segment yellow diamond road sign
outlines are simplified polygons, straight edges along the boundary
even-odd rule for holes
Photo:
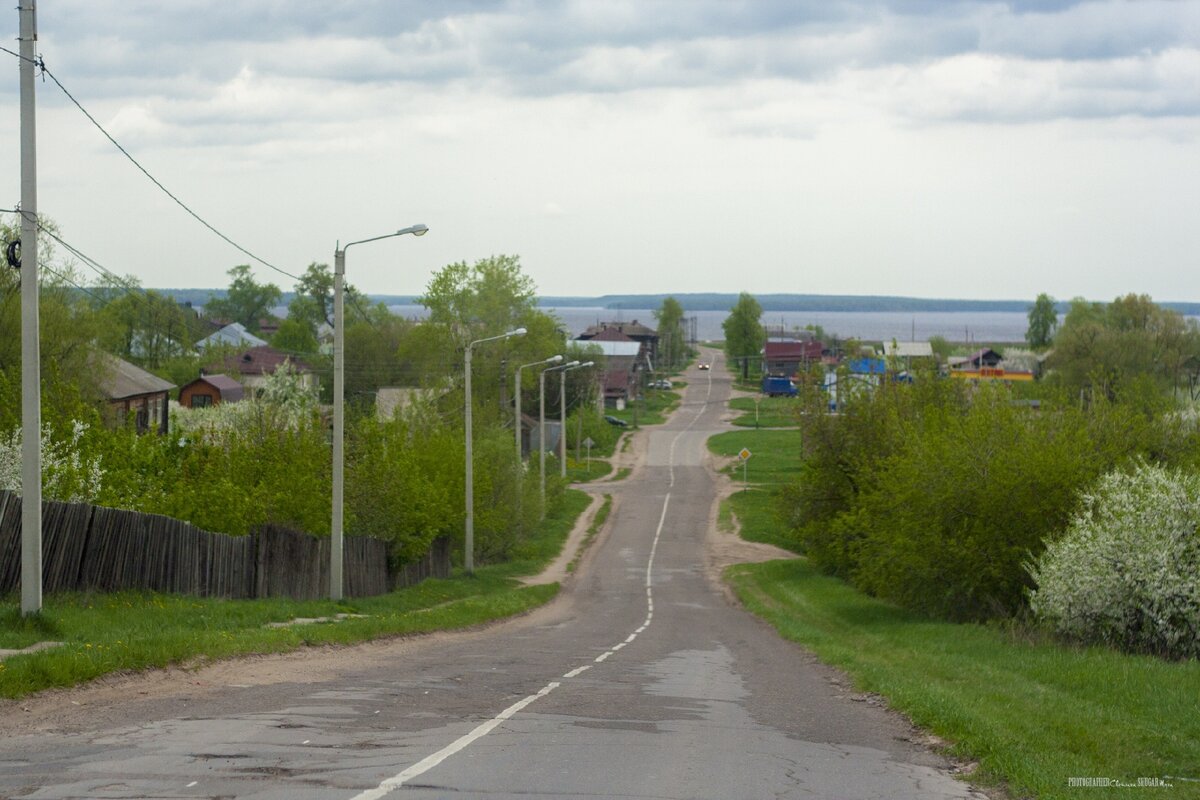
[[[749,459],[752,454],[747,448],[743,448],[738,454],[740,459],[744,461]]]

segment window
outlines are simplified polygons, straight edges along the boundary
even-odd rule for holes
[[[213,397],[209,394],[193,394],[190,399],[190,408],[198,408],[213,406]]]

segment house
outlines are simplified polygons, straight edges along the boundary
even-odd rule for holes
[[[626,339],[635,341],[645,346],[645,356],[652,365],[657,358],[659,337],[657,331],[646,326],[633,319],[631,322],[601,322],[586,329],[577,339],[587,341],[604,338],[609,331],[622,335]]]
[[[602,377],[602,392],[606,406],[621,408],[638,396],[639,377],[642,370],[648,368],[651,362],[647,352],[647,344],[637,341],[615,329],[611,328],[599,332],[586,342],[591,346],[599,348],[605,357],[605,371]]]
[[[257,390],[264,384],[266,377],[272,374],[284,363],[288,363],[295,372],[301,376],[302,384],[307,388],[316,390],[318,384],[317,377],[311,366],[299,359],[269,346],[263,345],[242,350],[227,357],[220,363],[207,368],[215,372],[238,375],[244,388],[253,391]]]
[[[236,402],[244,397],[244,387],[237,381],[223,374],[203,375],[184,386],[179,390],[179,404],[187,408],[197,408],[213,406],[228,402]]]
[[[989,348],[984,348],[966,357],[952,357],[947,361],[952,369],[978,370],[982,368],[996,368],[1002,360],[1002,355]]]
[[[796,375],[813,363],[821,363],[824,347],[822,342],[810,339],[808,340],[783,340],[767,341],[762,352],[764,374],[791,376]]]
[[[176,389],[175,385],[148,372],[133,364],[106,353],[97,353],[99,386],[108,405],[106,419],[116,427],[132,424],[139,433],[154,431],[165,434],[168,430],[168,410],[171,390]]]
[[[213,347],[229,346],[238,347],[254,347],[265,346],[267,342],[251,333],[240,323],[234,322],[222,327],[213,333],[197,342],[196,346],[198,350],[203,351]]]

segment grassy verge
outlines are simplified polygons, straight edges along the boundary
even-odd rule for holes
[[[722,501],[719,509],[718,524],[729,526],[721,529],[730,530],[734,528],[734,516],[740,529],[740,535],[744,540],[771,544],[788,550],[797,551],[799,546],[798,541],[787,534],[787,530],[778,513],[778,507],[773,495],[762,489],[753,488],[748,491],[739,491]],[[722,523],[722,518],[727,518],[728,522]]]
[[[727,575],[744,604],[776,626],[782,635],[809,647],[824,661],[849,671],[861,690],[877,692],[921,726],[950,741],[954,755],[979,761],[980,769],[972,779],[987,783],[1006,783],[1014,795],[1053,800],[1081,798],[1200,797],[1200,715],[1195,714],[1200,688],[1200,662],[1171,663],[1150,657],[1124,655],[1106,649],[1069,647],[991,627],[935,622],[862,595],[840,581],[817,574],[803,559],[731,567]],[[1164,779],[1172,788],[1069,787],[1071,778],[1102,778],[1136,785],[1140,779]]]
[[[15,596],[0,602],[0,648],[18,649],[43,640],[63,642],[63,647],[9,657],[0,662],[0,697],[17,698],[46,688],[76,685],[112,672],[155,668],[254,653],[286,652],[307,645],[349,644],[375,638],[462,628],[521,613],[548,601],[558,592],[558,584],[522,587],[514,577],[537,573],[558,554],[577,517],[591,502],[585,493],[570,489],[535,535],[520,545],[507,562],[480,567],[472,578],[460,573],[447,580],[432,580],[382,596],[348,599],[340,602],[269,599],[239,601],[137,592],[48,595],[41,615],[23,619]],[[341,613],[367,615],[336,622],[269,628],[263,626],[302,617],[328,617]]]
[[[578,551],[567,566],[567,572],[574,572],[582,555],[587,549],[593,539],[605,523],[611,511],[612,505],[612,495],[606,493],[601,506],[597,511],[583,538]]]
[[[720,456],[735,456],[744,448],[750,450],[752,455],[746,465],[745,476],[751,485],[774,486],[784,483],[795,477],[800,461],[800,429],[787,429],[765,430],[730,431],[711,437],[708,441],[709,450]],[[739,482],[743,479],[743,465],[739,462],[727,467],[726,472]]]
[[[798,425],[797,414],[799,410],[799,403],[795,398],[779,397],[736,397],[729,402],[731,409],[744,412],[733,420],[733,424],[744,427],[764,427],[769,428],[794,427]]]
[[[612,471],[612,465],[610,460],[604,458],[592,457],[589,462],[586,458],[575,459],[569,456],[567,463],[567,480],[572,483],[584,483],[608,476]]]
[[[609,414],[635,426],[663,424],[670,414],[680,403],[682,396],[679,392],[663,390],[647,390],[641,399],[621,410],[609,409]]]

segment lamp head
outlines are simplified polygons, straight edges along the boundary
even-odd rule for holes
[[[543,363],[558,363],[562,361],[563,357],[560,353],[545,360]]]
[[[520,327],[506,333],[505,336],[518,336],[525,335],[527,332],[526,328]]]
[[[411,233],[415,236],[423,236],[430,229],[424,224],[416,224],[400,230],[394,235],[402,235]]]

